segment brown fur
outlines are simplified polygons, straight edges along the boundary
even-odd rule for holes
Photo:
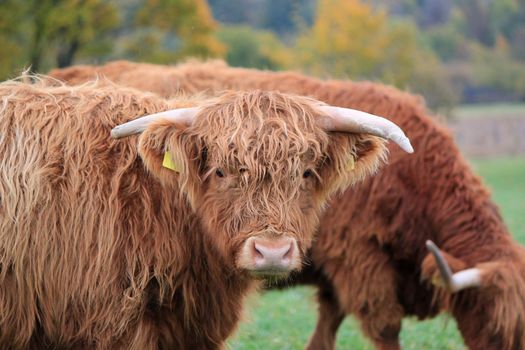
[[[0,84],[0,166],[2,173],[0,180],[0,348],[190,349],[219,348],[235,328],[241,314],[243,298],[256,283],[250,274],[236,264],[239,246],[247,237],[262,232],[270,237],[285,233],[296,238],[301,251],[309,248],[322,206],[331,192],[342,189],[374,170],[384,155],[383,142],[376,137],[350,134],[328,134],[315,125],[318,102],[307,98],[267,92],[226,93],[209,101],[169,101],[152,94],[108,84],[93,83],[72,87],[46,82],[32,84],[11,81]],[[191,128],[159,120],[139,136],[117,141],[109,138],[111,127],[141,115],[193,104],[202,108]],[[160,166],[164,151],[170,151],[182,168],[179,174]],[[357,158],[355,175],[345,171],[349,156]],[[309,167],[319,176],[303,179],[302,172]],[[225,173],[224,178],[213,177],[214,170],[220,166]]]
[[[379,84],[344,81],[323,81],[292,72],[268,72],[229,67],[220,61],[203,64],[191,63],[170,67],[117,61],[101,67],[73,67],[51,72],[56,77],[76,84],[95,75],[166,96],[181,92],[193,93],[202,92],[215,93],[224,89],[259,89],[276,90],[310,96],[332,105],[359,109],[386,116],[404,129],[416,150],[416,155],[408,156],[395,147],[391,149],[391,163],[364,186],[348,190],[332,204],[322,219],[319,237],[311,252],[314,266],[292,279],[290,283],[316,283],[319,287],[320,319],[309,347],[313,349],[332,349],[336,331],[345,314],[353,313],[360,319],[364,331],[380,349],[399,349],[398,338],[402,317],[415,314],[419,318],[432,317],[441,310],[447,310],[455,317],[467,346],[472,349],[521,349],[525,347],[525,258],[523,249],[513,242],[487,190],[460,154],[448,130],[429,117],[419,98]],[[427,239],[433,240],[446,253],[453,268],[477,266],[483,270],[483,285],[479,288],[451,295],[429,284],[435,277],[435,266],[424,245]]]

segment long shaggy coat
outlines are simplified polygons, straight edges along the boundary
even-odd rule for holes
[[[199,222],[176,188],[163,186],[140,162],[135,140],[110,141],[109,130],[114,126],[131,118],[176,107],[155,95],[112,87],[86,86],[75,88],[38,86],[13,82],[0,85],[0,122],[2,133],[0,146],[2,177],[0,181],[1,207],[0,236],[0,348],[100,348],[153,349],[170,346],[216,348],[234,329],[240,314],[243,297],[252,284],[246,274],[232,274],[226,262],[201,231]]]
[[[75,87],[42,83],[30,84],[12,81],[0,84],[0,200],[0,348],[149,349],[165,348],[192,349],[219,348],[234,330],[241,315],[244,296],[254,287],[254,278],[237,266],[238,244],[269,223],[293,236],[302,252],[309,248],[321,209],[328,195],[376,169],[384,154],[383,142],[376,137],[346,134],[330,135],[315,124],[317,102],[309,99],[264,92],[228,93],[210,101],[169,101],[152,94],[108,84],[86,84]],[[138,139],[111,140],[108,133],[114,126],[139,116],[197,104],[203,109],[193,126],[187,127],[163,121],[150,126]],[[180,165],[180,174],[162,167],[162,157],[167,150],[172,153]],[[358,177],[344,172],[349,157],[357,158]],[[233,175],[242,160],[247,173],[261,176]],[[318,175],[304,180],[302,175],[306,164]],[[219,165],[226,173],[220,180],[211,175]],[[253,187],[252,195],[240,190],[241,186]],[[265,141],[253,144],[255,135]],[[283,195],[289,199],[285,207],[282,201]]]
[[[318,238],[310,253],[313,265],[288,283],[314,283],[319,287],[320,319],[309,345],[311,349],[333,349],[336,331],[346,314],[354,314],[360,321],[365,334],[381,349],[398,349],[402,317],[411,315],[426,319],[445,309],[454,316],[467,346],[472,349],[515,350],[525,348],[525,251],[513,241],[488,191],[460,154],[448,130],[430,117],[419,98],[379,84],[344,81],[324,81],[289,72],[279,73],[230,68],[219,62],[200,64],[191,63],[174,67],[115,62],[102,67],[74,67],[53,72],[54,76],[77,84],[96,75],[124,84],[168,96],[181,91],[192,93],[203,91],[214,93],[223,89],[260,89],[277,90],[311,96],[329,104],[362,110],[387,117],[402,127],[410,138],[416,151],[415,156],[407,156],[395,148],[391,148],[389,165],[362,187],[350,189],[331,203],[321,222]],[[435,263],[425,248],[426,239],[431,239],[445,252],[445,256],[454,271],[475,266],[482,270],[482,286],[451,294],[431,283],[437,276]]]

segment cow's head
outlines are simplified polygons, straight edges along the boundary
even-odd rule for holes
[[[185,196],[218,249],[233,266],[261,275],[285,275],[292,270],[300,268],[304,253],[311,245],[321,210],[330,194],[343,189],[374,172],[385,156],[384,142],[379,136],[392,139],[410,152],[410,142],[396,125],[382,118],[353,110],[327,106],[308,98],[273,92],[230,92],[194,108],[177,109],[144,117],[122,125],[112,131],[114,138],[144,131],[139,142],[140,153],[146,165],[165,185],[176,186]],[[176,170],[171,170],[161,166],[166,152]]]

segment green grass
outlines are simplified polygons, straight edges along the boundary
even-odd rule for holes
[[[461,105],[456,108],[452,113],[453,117],[459,119],[475,118],[494,117],[525,117],[525,103],[497,103],[495,104],[485,104],[465,105]]]
[[[306,286],[283,291],[269,291],[258,297],[254,296],[248,304],[248,318],[241,326],[236,336],[229,343],[230,349],[269,349],[303,349],[315,325],[316,317],[315,290]],[[484,178],[485,182],[493,191],[493,197],[500,207],[503,216],[511,231],[518,241],[525,244],[525,158],[506,158],[489,160],[473,160],[472,164],[476,172]],[[401,340],[403,349],[448,350],[465,349],[453,319],[446,316],[441,316],[435,319],[426,321],[417,321],[413,319],[404,319]],[[362,336],[357,322],[349,316],[338,332],[337,349],[369,350],[373,348],[367,340]]]
[[[525,158],[497,158],[499,159],[479,160],[474,160],[471,162],[476,172],[482,176],[486,184],[492,191],[492,196],[494,200],[499,206],[505,221],[510,231],[517,241],[525,246]]]

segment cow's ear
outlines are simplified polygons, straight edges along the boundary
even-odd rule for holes
[[[376,173],[379,167],[385,162],[387,153],[386,145],[386,141],[378,137],[366,134],[330,133],[330,140],[325,161],[321,167],[320,174],[326,191],[330,192],[341,191],[354,184]]]
[[[163,185],[170,186],[178,186],[181,190],[187,194],[190,201],[195,197],[200,186],[206,159],[204,146],[199,137],[195,134],[191,132],[187,126],[167,121],[159,121],[149,126],[141,135],[139,139],[139,153],[147,169],[158,178]]]

